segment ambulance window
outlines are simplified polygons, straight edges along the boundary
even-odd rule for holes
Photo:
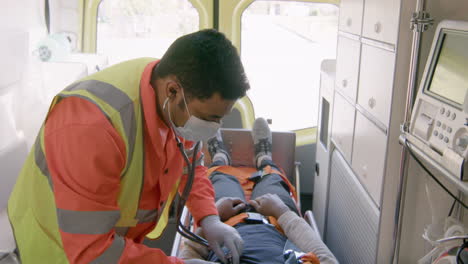
[[[320,3],[281,1],[254,1],[243,13],[241,23],[241,54],[245,69],[251,85],[251,89],[248,94],[253,103],[256,117],[263,117],[272,119],[272,128],[280,130],[292,130],[317,126],[319,98],[320,68],[321,62],[325,59],[334,59],[336,55],[336,47],[339,9],[336,5]]]
[[[199,16],[198,12],[188,0],[172,0],[168,1],[152,0],[103,0],[100,4],[98,11],[97,22],[97,52],[109,56],[109,64],[114,64],[129,59],[143,57],[153,57],[160,58],[175,39],[181,36],[199,30]]]

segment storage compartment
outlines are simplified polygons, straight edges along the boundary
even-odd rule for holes
[[[360,47],[361,45],[359,41],[353,40],[339,35],[338,41],[337,60],[338,61],[337,66],[336,80],[335,84],[337,89],[341,91],[354,102],[356,102],[357,89],[358,85],[359,64],[360,56]]]
[[[359,179],[370,195],[376,204],[380,207],[380,201],[386,154],[387,138],[385,134],[363,115],[359,112],[356,113],[356,124],[353,147],[352,163],[352,167]]]
[[[390,0],[366,0],[364,9],[363,30],[363,36],[369,38],[392,44],[396,44],[397,35],[398,31],[399,11],[400,1]]]
[[[362,19],[363,13],[363,8],[364,0],[344,0],[346,1],[341,1],[340,5],[340,9],[339,28],[340,30],[359,35],[361,34]]]
[[[391,100],[392,95],[395,58],[395,53],[375,47],[363,44],[360,68],[359,84],[358,103],[361,106],[375,117],[387,127],[388,127],[390,114]]]
[[[335,100],[333,106],[333,114],[332,135],[332,139],[336,146],[343,154],[348,163],[351,163],[351,158],[353,139],[354,126],[355,112],[355,108],[338,93],[335,93]]]

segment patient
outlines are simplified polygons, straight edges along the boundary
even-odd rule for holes
[[[244,240],[244,250],[239,262],[249,264],[266,263],[273,264],[294,263],[298,262],[286,262],[283,253],[288,249],[292,249],[298,252],[312,253],[303,258],[304,263],[338,263],[333,255],[317,234],[298,214],[298,210],[294,201],[291,197],[288,185],[279,174],[279,170],[274,163],[271,156],[272,144],[272,136],[266,120],[260,118],[255,121],[252,134],[255,147],[255,159],[256,169],[260,172],[252,179],[255,183],[251,194],[250,201],[247,201],[241,185],[235,177],[224,172],[215,170],[211,173],[210,178],[216,193],[216,203],[221,220],[234,226]],[[211,169],[215,166],[225,166],[231,164],[231,160],[224,146],[220,132],[216,137],[208,141],[208,148],[212,161]],[[187,259],[196,258],[214,262],[221,262],[211,250],[187,239],[180,257]],[[273,225],[275,221],[267,222],[266,216],[270,216],[277,220],[277,227]],[[242,219],[248,216],[242,212],[256,212],[260,214],[252,214],[246,219]],[[197,231],[203,237],[203,231],[200,227]],[[311,261],[306,262],[307,258]]]

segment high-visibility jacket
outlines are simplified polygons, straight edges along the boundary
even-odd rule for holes
[[[184,263],[177,258],[165,256],[161,250],[149,248],[141,244],[146,234],[152,231],[158,233],[164,228],[163,208],[168,208],[173,191],[177,189],[177,183],[181,180],[179,190],[183,188],[185,179],[182,175],[185,164],[176,144],[174,132],[157,116],[156,95],[150,84],[151,72],[157,62],[152,59],[138,59],[119,64],[87,77],[69,86],[54,98],[45,122],[19,176],[9,201],[8,212],[23,263]],[[197,222],[207,215],[217,214],[214,202],[214,191],[206,175],[206,167],[197,166],[194,184],[187,204]],[[188,150],[193,142],[186,142],[185,146]]]

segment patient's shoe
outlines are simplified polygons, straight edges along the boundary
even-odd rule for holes
[[[257,118],[254,123],[252,134],[255,150],[255,164],[259,169],[263,160],[267,159],[272,160],[272,134],[269,128],[267,121],[263,118]]]
[[[216,136],[208,140],[207,144],[208,146],[208,150],[213,163],[214,162],[217,161],[224,165],[231,165],[231,160],[229,155],[225,148],[224,144],[222,139],[221,130],[218,130]]]

